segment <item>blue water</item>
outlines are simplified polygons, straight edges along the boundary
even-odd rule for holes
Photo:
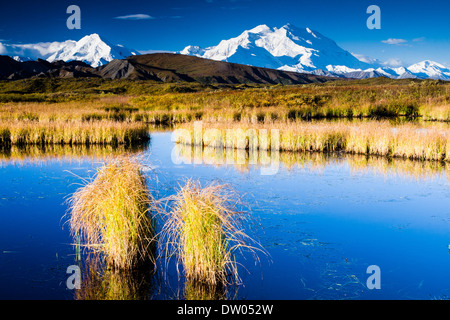
[[[159,177],[157,197],[163,197],[174,193],[178,183],[187,178],[197,178],[204,184],[214,181],[228,183],[244,196],[255,222],[251,236],[259,241],[270,256],[261,255],[258,264],[247,254],[239,258],[242,283],[237,289],[236,299],[446,299],[450,294],[450,278],[446,275],[450,267],[450,182],[444,174],[433,174],[417,179],[400,175],[384,175],[372,170],[355,173],[345,159],[330,160],[318,170],[305,168],[286,168],[281,164],[276,174],[263,176],[258,166],[251,166],[246,170],[239,170],[234,166],[174,163],[172,154],[173,146],[170,133],[153,133],[150,148],[145,153],[144,162],[152,167]],[[74,299],[74,292],[66,287],[66,269],[76,261],[68,226],[64,226],[67,197],[79,187],[80,177],[90,177],[101,162],[90,159],[75,160],[50,160],[40,164],[30,161],[19,163],[3,163],[0,168],[2,182],[0,186],[0,299]],[[160,288],[153,297],[159,299],[172,299],[179,280],[172,269],[169,274],[171,289]],[[370,275],[366,271],[371,264],[380,267],[380,289],[369,289],[365,283]]]

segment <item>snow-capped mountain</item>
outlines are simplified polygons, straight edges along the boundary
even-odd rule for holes
[[[348,67],[353,69],[369,67],[369,65],[359,60],[349,52],[339,47],[335,42],[316,31],[308,28],[302,29],[289,24],[279,28],[271,28],[265,25],[261,25],[246,31],[237,37],[227,40],[223,40],[216,46],[204,49],[194,46],[188,46],[179,53],[193,55],[209,59],[244,64],[250,64],[255,66],[303,72],[319,69],[326,70],[328,65],[339,65]]]
[[[413,65],[412,65],[407,68],[407,71],[415,75],[419,78],[428,78],[437,79],[450,80],[450,69],[438,63],[433,61],[426,60]]]
[[[66,61],[81,61],[87,63],[93,67],[97,67],[105,64],[115,59],[123,59],[132,55],[138,54],[137,52],[120,45],[113,45],[106,41],[101,39],[99,35],[94,33],[86,36],[78,41],[70,40],[62,42],[44,42],[32,44],[14,44],[10,45],[6,44],[2,45],[3,50],[0,54],[5,54],[15,58],[15,60],[20,61],[35,60],[39,58],[51,62],[59,60]]]
[[[209,59],[283,70],[333,76],[359,78],[377,77],[382,76],[393,78],[425,78],[450,80],[450,70],[439,63],[427,60],[408,67],[388,67],[376,59],[355,55],[338,46],[335,42],[316,31],[309,28],[297,28],[289,23],[280,28],[271,28],[266,25],[261,25],[245,31],[237,37],[221,41],[218,45],[206,48],[195,46],[188,46],[178,53]]]
[[[308,28],[298,28],[290,24],[286,24],[280,28],[272,28],[266,25],[261,25],[245,31],[238,36],[227,40],[222,40],[218,45],[206,48],[190,45],[178,53],[220,61],[232,62],[241,64],[317,75],[353,78],[387,77],[396,79],[407,78],[435,79],[450,80],[450,69],[439,63],[427,60],[408,66],[403,66],[399,63],[385,63],[373,58],[348,52],[333,41],[315,30]],[[75,60],[84,62],[95,68],[106,64],[115,59],[123,59],[139,53],[119,45],[113,45],[94,33],[86,36],[78,41],[70,40],[62,42],[42,42],[31,44],[16,44],[0,43],[0,55],[7,55],[18,61],[24,61],[35,60],[39,58],[51,62],[59,60],[67,62]]]

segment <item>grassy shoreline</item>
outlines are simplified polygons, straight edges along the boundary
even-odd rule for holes
[[[145,125],[137,123],[121,123],[109,121],[81,122],[47,122],[25,121],[2,121],[0,124],[0,147],[32,145],[39,145],[41,146],[52,145],[134,145],[149,140],[149,134]]]
[[[411,124],[392,125],[385,121],[373,121],[356,123],[326,122],[313,123],[309,122],[294,122],[290,123],[276,122],[269,124],[249,124],[245,126],[241,124],[219,123],[207,123],[201,122],[199,127],[188,123],[177,127],[179,131],[176,135],[176,142],[190,145],[213,146],[234,149],[251,149],[296,152],[314,151],[325,152],[340,152],[352,154],[371,155],[418,160],[426,160],[450,162],[450,131],[431,128],[426,130],[421,129]]]
[[[336,81],[328,83],[291,86],[244,85],[212,86],[184,83],[162,84],[134,81],[118,81],[67,79],[39,79],[0,83],[0,146],[8,145],[93,144],[105,145],[136,144],[149,139],[144,125],[153,124],[173,125],[190,124],[195,121],[218,124],[218,126],[262,129],[283,128],[280,149],[290,151],[340,151],[350,153],[402,157],[424,160],[448,161],[450,154],[445,128],[435,128],[430,134],[415,133],[411,126],[419,119],[431,122],[450,122],[450,83],[442,81],[422,80],[394,80],[381,78],[355,81]],[[385,119],[402,120],[406,125],[393,125],[389,129]],[[313,123],[315,119],[334,120],[338,123],[322,125]],[[45,98],[27,100],[28,96],[37,94]],[[353,118],[369,124],[351,123]],[[402,131],[396,134],[389,132],[398,127]],[[61,100],[51,100],[56,96],[66,98]],[[349,119],[346,125],[339,119]]]

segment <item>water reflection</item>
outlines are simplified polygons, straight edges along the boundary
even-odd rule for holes
[[[189,300],[223,300],[227,299],[227,292],[225,287],[220,285],[209,285],[201,283],[194,281],[186,281],[184,291],[184,299]]]
[[[36,145],[22,146],[11,146],[8,148],[0,148],[0,166],[10,164],[17,164],[34,162],[35,163],[43,163],[46,161],[55,159],[60,160],[67,160],[71,161],[83,158],[94,159],[94,158],[101,159],[126,153],[137,153],[146,151],[149,147],[148,143],[140,145],[127,147],[126,146],[96,145],[56,145],[40,146]]]
[[[433,176],[444,176],[449,177],[450,169],[450,163],[431,161],[423,161],[375,156],[340,154],[330,154],[318,152],[276,152],[242,149],[227,149],[221,148],[192,146],[184,144],[176,144],[172,151],[172,160],[175,164],[210,165],[218,167],[227,166],[231,166],[243,173],[247,173],[253,168],[261,170],[261,174],[276,174],[279,169],[283,168],[287,170],[306,169],[318,172],[322,171],[330,164],[335,164],[348,165],[352,173],[365,173],[372,172],[379,175],[399,175],[405,177],[417,179],[422,179],[429,178]]]
[[[81,280],[81,288],[74,291],[74,298],[78,300],[146,300],[151,299],[155,293],[155,289],[157,282],[157,277],[153,266],[149,263],[135,270],[121,270],[115,269],[105,264],[97,257],[90,256],[83,263],[79,262],[82,275]]]

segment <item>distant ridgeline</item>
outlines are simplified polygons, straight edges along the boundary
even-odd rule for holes
[[[95,68],[83,62],[77,61],[58,61],[50,62],[40,59],[33,61],[19,62],[8,56],[0,56],[0,80],[15,80],[33,78],[90,78],[113,79],[149,80],[157,82],[195,82],[205,84],[296,84],[319,83],[337,79],[337,78],[257,67],[207,59],[179,54],[165,53],[156,53],[144,55],[136,55],[120,60],[114,60],[104,65]]]

